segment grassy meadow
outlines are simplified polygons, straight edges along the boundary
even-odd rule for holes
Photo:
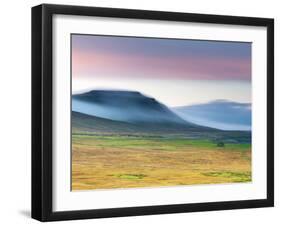
[[[82,133],[77,134],[72,133],[72,190],[81,190],[123,188],[148,187],[173,186],[184,185],[246,182],[251,182],[251,144],[247,143],[225,143],[221,148],[215,141],[200,139],[193,139],[181,137],[141,136],[129,136],[114,134],[101,135]]]

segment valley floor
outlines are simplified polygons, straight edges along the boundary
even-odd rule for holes
[[[82,134],[78,135],[72,134],[72,190],[84,190],[99,189],[122,188],[147,187],[173,186],[184,185],[247,182],[251,181],[251,144],[226,144],[222,147],[218,147],[216,143],[206,140],[192,140],[184,138],[133,137],[120,136],[116,135],[105,136],[101,136]]]

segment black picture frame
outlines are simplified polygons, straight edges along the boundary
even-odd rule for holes
[[[236,209],[265,207],[269,207],[274,206],[274,19],[230,16],[182,13],[125,9],[75,6],[57,5],[43,4],[32,8],[32,218],[43,221],[71,220],[76,219],[99,218],[173,213],[203,211]],[[172,204],[168,205],[135,207],[69,211],[55,212],[52,209],[52,117],[53,104],[52,101],[53,96],[52,91],[52,19],[54,14],[92,16],[118,18],[126,18],[169,21],[174,21],[204,23],[235,25],[260,26],[267,28],[267,199],[217,202],[186,204]]]

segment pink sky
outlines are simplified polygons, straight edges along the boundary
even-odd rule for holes
[[[251,64],[250,59],[233,59],[218,57],[209,58],[196,56],[174,57],[164,56],[155,58],[153,57],[144,57],[137,55],[124,54],[124,53],[117,54],[89,52],[82,52],[84,51],[74,49],[72,57],[73,66],[72,67],[73,77],[96,77],[103,76],[114,78],[121,76],[131,78],[137,77],[146,78],[169,79],[209,80],[249,80],[249,76],[251,73]]]
[[[154,97],[171,106],[177,106],[220,99],[226,99],[241,102],[251,102],[251,43],[211,41],[146,38],[93,35],[80,35],[72,34],[72,92],[76,93],[87,90],[100,89],[114,89],[135,90]]]

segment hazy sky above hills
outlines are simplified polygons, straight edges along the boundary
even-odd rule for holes
[[[251,43],[224,42],[187,40],[140,38],[84,35],[72,35],[72,89],[73,93],[77,93],[92,89],[113,89],[136,90],[153,97],[170,106],[178,106],[205,102],[216,99],[226,99],[239,102],[251,102]]]

